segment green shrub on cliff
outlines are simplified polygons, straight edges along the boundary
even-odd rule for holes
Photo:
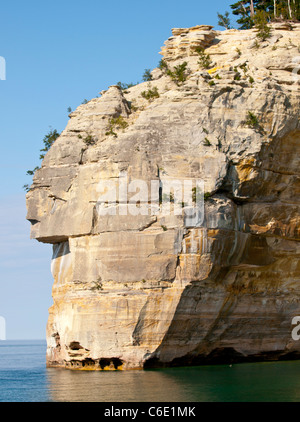
[[[153,79],[151,72],[151,69],[145,69],[144,73],[142,79],[143,77],[143,81],[152,81]]]
[[[120,82],[119,82],[115,85],[120,86],[118,87],[122,89],[121,90],[125,91],[130,88],[136,85],[137,84],[132,83],[128,83],[128,84]]]
[[[200,68],[203,69],[209,69],[212,65],[212,63],[209,55],[205,53],[204,48],[200,47],[198,47],[194,50],[198,53],[199,57],[198,63]]]
[[[55,128],[54,130],[50,130],[47,135],[43,138],[44,148],[39,151],[45,153],[50,149],[50,148],[55,141],[60,135]],[[45,155],[46,154],[41,154],[39,159],[43,159]]]
[[[169,68],[167,71],[167,75],[170,76],[173,81],[178,85],[179,85],[186,81],[188,74],[189,73],[187,67],[188,63],[186,62],[184,62],[174,67],[173,71],[172,72]]]
[[[44,158],[46,153],[50,148],[55,141],[60,135],[57,131],[56,129],[52,129],[44,136],[43,140],[44,148],[40,149],[40,153],[41,151],[42,153],[39,158],[42,159]],[[40,166],[36,166],[33,170],[27,170],[26,175],[33,176],[37,170],[39,170]],[[24,184],[26,185],[23,185],[23,189],[27,192],[31,189],[30,188],[28,184]]]
[[[112,135],[116,137],[117,137],[117,132],[116,134],[115,130],[120,129],[124,129],[128,127],[128,122],[121,116],[117,116],[119,117],[111,118],[109,121],[109,130],[105,133],[107,136]]]
[[[168,66],[165,60],[161,59],[158,65],[158,67],[163,73],[164,71],[164,73],[168,71]]]
[[[268,25],[268,21],[267,14],[264,10],[260,10],[255,14],[253,19],[254,21],[255,27],[256,27],[258,31],[257,33],[257,37],[260,41],[264,41],[271,36],[271,29]]]
[[[243,124],[263,135],[264,133],[265,135],[265,131],[261,123],[258,118],[253,112],[249,111],[247,113],[247,117]]]
[[[258,128],[259,126],[259,121],[256,115],[250,111],[247,112],[247,117],[245,121],[244,122],[245,125],[251,128]]]
[[[141,94],[141,96],[149,101],[150,101],[154,99],[159,97],[159,94],[158,89],[156,86],[152,88],[149,88],[147,91],[143,91]]]

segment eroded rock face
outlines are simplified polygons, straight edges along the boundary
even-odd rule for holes
[[[196,48],[202,48],[204,49],[210,46],[216,35],[216,32],[212,30],[213,26],[203,25],[199,25],[194,27],[188,28],[173,28],[172,31],[173,36],[168,39],[165,43],[165,45],[162,49],[161,53],[166,61],[172,61],[181,58],[185,58],[190,56],[197,55]]]
[[[67,126],[48,152],[27,196],[28,218],[32,223],[31,238],[53,244],[53,305],[50,309],[47,330],[47,362],[49,366],[63,366],[73,368],[120,369],[156,366],[300,357],[300,343],[291,339],[292,318],[300,314],[299,217],[300,169],[299,78],[297,71],[300,25],[295,24],[291,31],[273,28],[272,37],[258,48],[254,48],[255,30],[218,32],[207,26],[173,30],[173,37],[162,51],[171,69],[185,59],[189,69],[187,80],[177,85],[169,76],[157,69],[153,71],[154,80],[137,85],[124,92],[115,85],[71,114]],[[188,224],[183,203],[181,212],[174,214],[175,202],[169,195],[170,213],[163,212],[163,188],[171,180],[182,184],[187,180],[204,182],[204,215],[199,224]],[[119,186],[136,180],[145,181],[148,193],[153,192],[152,202],[141,196],[139,215],[128,212],[127,204],[139,189],[127,193],[127,198]],[[203,41],[214,67],[201,70],[193,48],[195,41]],[[103,188],[112,184],[118,187],[116,203],[102,200]],[[160,94],[149,102],[141,93],[155,87]],[[111,118],[120,117],[127,125],[112,124]],[[101,214],[105,207],[112,213]],[[256,118],[249,122],[249,112]]]

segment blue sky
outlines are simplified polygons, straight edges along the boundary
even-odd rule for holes
[[[52,303],[51,293],[52,281],[50,266],[52,247],[29,239],[30,225],[26,220],[25,194],[21,186],[32,181],[25,171],[39,165],[39,151],[43,146],[41,141],[51,126],[61,132],[68,122],[67,107],[74,109],[84,100],[94,98],[102,90],[119,81],[126,83],[142,81],[143,70],[156,67],[161,57],[158,53],[165,40],[171,36],[171,27],[188,27],[200,24],[211,24],[217,29],[217,12],[224,13],[234,1],[217,0],[209,2],[198,0],[185,1],[168,0],[144,2],[134,0],[109,2],[100,0],[72,1],[68,0],[36,1],[16,0],[12,2],[2,2],[0,16],[0,55],[6,59],[6,81],[0,80],[0,139],[1,143],[0,238],[0,314],[6,319],[7,339],[30,339],[45,338],[45,332],[48,310]]]

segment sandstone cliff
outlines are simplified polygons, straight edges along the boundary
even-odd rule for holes
[[[53,305],[50,309],[47,330],[47,364],[72,368],[114,369],[139,368],[161,365],[172,365],[300,357],[300,343],[291,338],[291,318],[300,314],[299,217],[300,196],[299,113],[300,23],[290,28],[273,25],[271,38],[257,45],[255,30],[239,31],[235,30],[215,31],[209,26],[173,29],[173,35],[160,51],[169,70],[187,61],[186,80],[177,83],[163,70],[153,69],[153,79],[125,90],[113,86],[71,113],[67,126],[46,155],[27,196],[28,219],[31,223],[31,237],[39,241],[53,244]],[[121,181],[141,180],[161,189],[169,181],[201,180],[204,184],[204,217],[199,224],[188,224],[182,203],[182,213],[172,213],[175,203],[169,197],[170,213],[154,212],[146,198],[139,205],[148,211],[137,215],[124,212],[127,202],[119,196],[116,203],[101,200],[101,186]],[[198,62],[201,52],[197,47],[204,48],[211,61],[207,69],[201,69]],[[161,191],[157,190],[155,198],[156,211],[162,207]],[[114,211],[105,215],[99,212],[99,207],[109,207]],[[157,93],[146,99],[143,92]]]

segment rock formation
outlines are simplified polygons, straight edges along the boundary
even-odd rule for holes
[[[153,79],[124,90],[114,85],[72,113],[67,126],[46,155],[27,195],[28,219],[31,223],[31,237],[39,241],[53,244],[52,272],[54,277],[53,300],[47,327],[47,365],[71,368],[112,369],[141,368],[155,366],[275,359],[300,358],[300,343],[292,339],[292,318],[300,313],[299,219],[300,191],[300,136],[299,113],[300,24],[293,24],[292,28],[273,27],[271,38],[258,43],[255,29],[215,31],[209,26],[173,30],[173,37],[167,41],[161,52],[170,72],[156,68],[152,73]],[[175,181],[180,184],[198,181],[203,185],[204,210],[198,224],[187,224],[186,205],[182,199],[181,211],[176,213],[174,196],[164,197],[164,186]],[[133,212],[128,212],[128,202],[138,193],[133,181],[144,181],[153,199],[142,196]],[[187,62],[183,81],[170,76],[182,62]],[[102,197],[116,186],[117,200]],[[202,47],[209,65],[203,67],[198,47]],[[160,212],[166,204],[171,212]],[[125,192],[120,186],[127,187],[131,183],[131,189]]]

